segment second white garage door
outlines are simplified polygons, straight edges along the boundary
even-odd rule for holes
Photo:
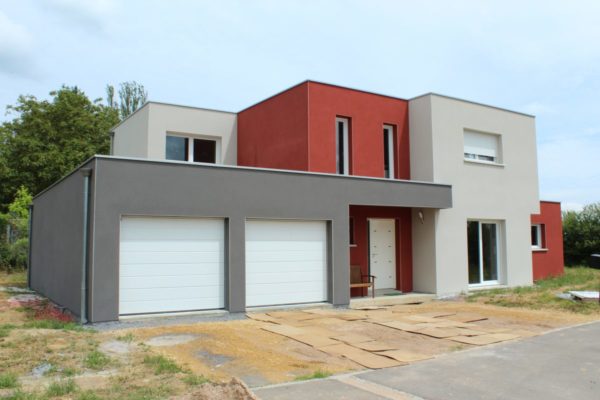
[[[224,307],[224,221],[220,219],[205,219],[150,217],[123,217],[121,223],[120,249],[119,314],[134,314],[216,309]]]
[[[246,225],[246,307],[319,302],[327,301],[327,226],[325,221],[269,220],[247,220]]]

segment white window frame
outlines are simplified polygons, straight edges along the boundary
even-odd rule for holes
[[[536,233],[537,245],[532,244],[532,249],[539,250],[544,248],[542,241],[542,224],[532,224],[531,226],[532,228],[536,227]]]
[[[203,164],[205,163],[197,162],[193,161],[193,153],[194,149],[192,144],[194,139],[210,140],[215,142],[215,164],[221,164],[221,137],[208,135],[182,133],[167,131],[165,137],[165,158],[167,161],[166,154],[166,137],[168,136],[184,138],[188,139],[188,150],[187,148],[188,161],[179,161],[182,162],[186,162],[198,164]],[[169,160],[172,161],[177,161],[175,160]]]
[[[463,133],[463,155],[465,163],[466,162],[488,164],[488,165],[503,166],[502,135],[495,133],[480,131],[473,129],[464,128]],[[486,135],[492,137],[496,140],[496,154],[493,160],[489,160],[490,156],[482,154],[468,153],[465,151],[466,143],[465,136],[469,133],[480,135]]]
[[[502,279],[501,274],[502,269],[501,266],[501,242],[502,226],[501,221],[493,220],[489,220],[469,219],[468,222],[478,222],[478,235],[479,257],[479,266],[480,282],[472,284],[470,283],[467,285],[472,288],[495,285],[499,285]],[[496,273],[497,279],[487,281],[483,280],[484,275],[483,268],[483,247],[482,224],[494,224],[496,227],[496,263],[497,269]]]
[[[385,137],[386,133],[387,135],[389,170],[389,174],[388,179],[395,179],[395,160],[394,153],[395,155],[394,140],[394,132],[395,130],[393,125],[383,124],[384,141],[386,139]],[[384,175],[385,173],[385,164],[384,166]]]

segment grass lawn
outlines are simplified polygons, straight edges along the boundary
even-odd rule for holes
[[[507,307],[514,307],[534,309],[551,309],[584,314],[600,315],[600,305],[596,302],[584,302],[567,300],[556,297],[556,293],[565,293],[572,290],[588,290],[597,291],[600,286],[600,271],[585,267],[566,267],[564,275],[538,281],[532,286],[528,286],[505,289],[495,289],[473,292],[468,295],[467,302],[478,302]]]
[[[210,381],[204,377],[193,374],[187,368],[143,345],[131,334],[119,335],[99,332],[82,328],[78,323],[53,319],[45,314],[41,316],[28,307],[9,306],[7,299],[20,293],[0,292],[0,399],[14,399],[44,400],[57,399],[90,400],[113,399],[144,400],[158,400],[185,393],[193,386],[200,386]],[[126,343],[132,347],[127,356],[107,355],[99,349],[100,344],[107,341],[116,341]],[[26,287],[26,272],[17,272],[9,274],[0,271],[0,286],[11,287]],[[37,380],[31,380],[32,370],[42,367],[46,369]]]

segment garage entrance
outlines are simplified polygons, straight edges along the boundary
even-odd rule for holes
[[[246,307],[321,302],[328,300],[327,225],[326,221],[274,220],[247,220],[246,225]]]
[[[223,308],[225,303],[224,272],[224,264],[225,232],[223,219],[200,218],[138,217],[123,217],[121,221],[120,236],[119,289],[119,315],[202,310]]]

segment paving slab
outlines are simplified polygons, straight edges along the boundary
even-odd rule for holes
[[[371,392],[341,382],[337,380],[328,379],[326,380],[317,380],[299,384],[285,385],[253,390],[258,397],[263,400],[324,400],[389,400],[389,398],[380,396]]]

